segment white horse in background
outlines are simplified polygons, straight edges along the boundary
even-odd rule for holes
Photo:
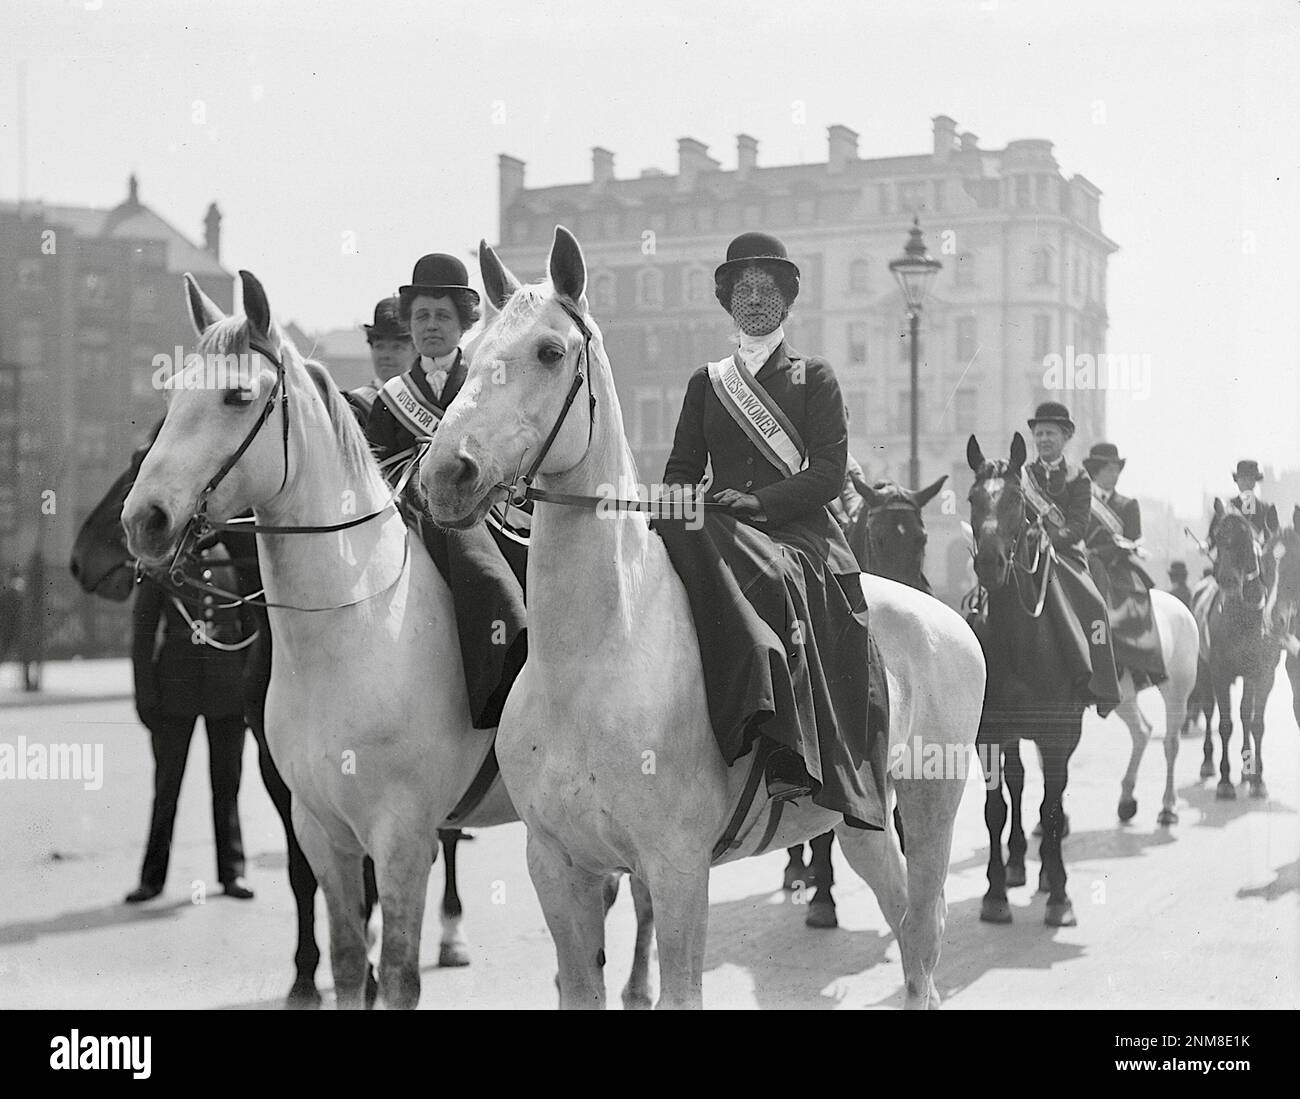
[[[640,513],[541,504],[534,511],[528,574],[529,656],[502,715],[497,750],[504,778],[528,829],[528,865],[556,945],[562,1006],[603,1007],[601,881],[610,870],[630,870],[650,888],[658,937],[663,1007],[701,1007],[711,854],[747,776],[749,757],[727,768],[710,727],[697,640],[685,590],[661,542]],[[586,268],[577,241],[558,227],[549,260],[550,282],[522,288],[485,243],[479,254],[488,298],[502,311],[483,335],[464,385],[434,437],[419,477],[431,515],[447,527],[478,523],[524,463],[533,461],[555,424],[559,428],[540,468],[539,485],[547,490],[591,496],[636,494],[637,478],[603,341],[585,300]],[[864,575],[861,580],[890,685],[890,753],[933,748],[971,760],[983,697],[986,668],[975,637],[957,614],[931,598],[887,579]],[[938,1007],[934,979],[945,922],[944,892],[955,816],[965,783],[962,776],[891,779],[908,845],[905,865],[891,820],[883,833],[838,826],[846,859],[870,883],[901,946],[908,1007]],[[843,819],[805,800],[788,809],[764,850],[777,850],[818,835]],[[579,369],[585,369],[593,406],[582,393],[561,425],[556,422]],[[584,357],[584,339],[565,309],[575,310],[592,334]],[[744,845],[729,858],[757,853]]]
[[[349,529],[310,533],[258,532],[258,548],[274,640],[272,674],[266,700],[266,736],[274,760],[291,792],[295,833],[325,893],[329,913],[332,967],[339,1007],[361,1006],[367,949],[362,890],[362,856],[374,859],[383,927],[378,980],[381,1005],[414,1008],[420,992],[419,952],[427,884],[441,826],[470,786],[492,748],[495,731],[473,729],[450,591],[417,538],[410,534],[352,413],[324,369],[303,359],[274,323],[264,289],[250,273],[241,271],[245,316],[227,317],[185,276],[200,355],[249,355],[255,370],[224,388],[173,386],[164,424],[122,509],[130,550],[147,565],[164,565],[174,552],[206,487],[243,439],[247,446],[207,498],[209,518],[219,523],[252,507],[258,528],[339,524],[375,513]],[[456,825],[485,826],[519,819],[499,782],[478,810]],[[629,989],[634,1000],[647,1000],[649,911],[639,902],[638,960]],[[444,942],[459,938],[459,919],[444,915]]]

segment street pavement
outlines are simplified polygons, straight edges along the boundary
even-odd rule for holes
[[[1268,705],[1265,758],[1270,799],[1216,802],[1213,781],[1199,781],[1200,737],[1182,739],[1176,772],[1181,823],[1169,829],[1155,825],[1164,776],[1163,743],[1153,739],[1139,775],[1137,818],[1121,826],[1114,814],[1130,741],[1122,722],[1088,714],[1065,800],[1073,827],[1064,851],[1079,926],[1054,930],[1043,926],[1044,897],[1035,894],[1037,841],[1031,839],[1028,887],[1012,891],[1013,925],[992,927],[977,920],[987,855],[982,783],[973,775],[959,811],[948,889],[948,922],[937,982],[947,1008],[1300,1008],[1300,746],[1288,682],[1281,669]],[[205,735],[196,730],[178,813],[166,893],[140,908],[120,900],[136,883],[148,821],[152,776],[148,737],[132,710],[128,661],[87,661],[48,665],[44,698],[20,693],[12,664],[0,669],[0,742],[102,744],[103,783],[0,778],[0,1008],[276,1008],[291,983],[295,923],[280,824],[261,782],[251,735],[245,751],[241,812],[253,902],[230,901],[216,886]],[[836,849],[839,930],[806,929],[803,907],[779,889],[784,853],[728,865],[714,872],[704,990],[706,1008],[895,1008],[902,1003],[900,953],[869,890],[846,866]],[[442,863],[434,867],[424,931],[422,1008],[553,1008],[554,949],[526,871],[522,824],[478,832],[459,852],[460,885],[473,964],[461,970],[436,968]],[[630,963],[634,920],[626,886],[608,919],[608,981],[612,1008]],[[1026,825],[1036,821],[1041,783],[1033,750],[1026,750]],[[319,985],[329,989],[328,935],[323,902],[318,896]],[[1147,691],[1147,714],[1161,726],[1161,699]],[[1234,775],[1240,774],[1239,730],[1232,748]]]

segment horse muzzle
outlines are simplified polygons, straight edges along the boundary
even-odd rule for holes
[[[463,445],[431,461],[428,455],[422,464],[418,482],[425,510],[437,525],[451,529],[468,529],[481,521],[492,505],[498,479],[485,470],[482,464]]]
[[[122,525],[125,532],[128,550],[148,568],[167,564],[173,554],[180,532],[180,525],[161,504],[146,502],[136,505],[128,504],[122,514]]]

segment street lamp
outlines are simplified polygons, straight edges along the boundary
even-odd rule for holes
[[[909,479],[913,489],[920,488],[920,472],[918,442],[919,413],[918,376],[919,323],[922,304],[933,280],[942,266],[941,262],[929,256],[923,241],[918,219],[915,215],[903,256],[890,262],[889,266],[902,292],[910,320],[910,446]]]

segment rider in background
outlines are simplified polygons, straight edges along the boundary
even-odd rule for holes
[[[391,378],[399,376],[413,366],[415,352],[408,325],[401,320],[398,297],[387,297],[375,304],[372,325],[363,325],[375,375],[372,381],[345,393],[344,397],[355,409],[364,430],[380,390]]]
[[[1227,500],[1227,506],[1239,512],[1249,520],[1256,533],[1258,540],[1262,542],[1270,533],[1278,529],[1277,507],[1264,501],[1259,496],[1258,485],[1263,479],[1263,474],[1256,460],[1244,459],[1238,462],[1232,477],[1239,490],[1238,495]]]

